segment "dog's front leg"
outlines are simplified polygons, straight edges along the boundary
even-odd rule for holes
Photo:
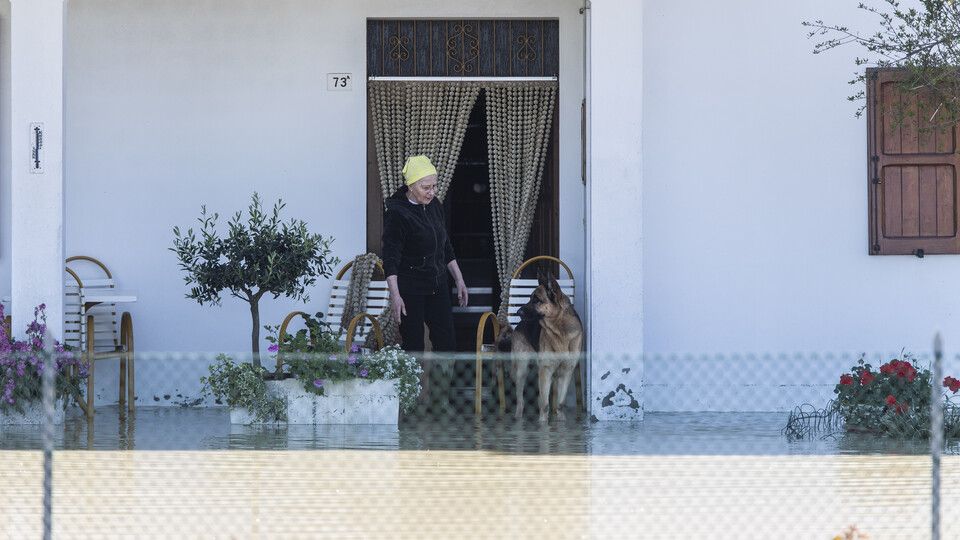
[[[555,386],[554,390],[555,398],[553,402],[553,412],[558,420],[565,420],[565,415],[563,411],[564,403],[571,378],[577,366],[577,358],[571,354],[569,358],[565,358],[561,363],[557,371],[557,380],[554,382]]]
[[[524,390],[530,360],[529,353],[515,354],[512,355],[513,359],[513,378],[515,385],[516,402],[515,415],[515,419],[522,419],[525,401],[524,400]]]
[[[539,367],[539,393],[538,397],[539,413],[539,418],[540,422],[547,422],[548,420],[550,398],[555,366],[548,363],[542,363]]]

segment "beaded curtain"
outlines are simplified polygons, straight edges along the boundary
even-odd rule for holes
[[[437,197],[442,201],[452,178],[459,155],[470,114],[478,96],[480,84],[472,82],[421,82],[399,81],[369,81],[369,97],[383,198],[389,198],[403,183],[402,169],[408,156],[421,155],[429,157],[438,171]]]
[[[555,82],[520,82],[516,83],[485,83],[487,116],[488,144],[494,243],[497,267],[502,293],[498,316],[502,321],[507,319],[510,282],[515,271],[523,261],[538,201],[546,154],[548,149],[557,87]]]

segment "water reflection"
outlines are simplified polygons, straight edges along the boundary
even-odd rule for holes
[[[790,440],[781,434],[787,414],[771,413],[648,413],[642,423],[593,423],[574,419],[542,425],[533,417],[521,421],[491,415],[479,421],[469,414],[454,414],[403,420],[399,426],[362,425],[358,426],[319,425],[315,426],[231,426],[226,409],[200,408],[140,407],[134,415],[124,415],[115,407],[100,407],[93,422],[76,413],[55,429],[55,444],[57,449],[133,450],[303,450],[344,449],[375,450],[445,450],[484,451],[520,454],[669,455],[782,455],[883,454],[921,455],[929,452],[927,441],[905,441],[860,434],[844,434],[808,440]],[[0,449],[41,449],[41,431],[39,426],[7,426],[0,426]],[[947,442],[946,453],[960,454],[960,441]]]

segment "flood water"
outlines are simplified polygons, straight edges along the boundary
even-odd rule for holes
[[[541,425],[533,418],[521,422],[491,417],[477,423],[472,416],[441,416],[389,426],[231,426],[225,409],[139,408],[135,416],[122,420],[116,407],[101,407],[94,422],[73,417],[55,431],[57,451],[53,453],[53,538],[638,538],[832,538],[853,524],[874,538],[930,538],[931,464],[926,441],[907,442],[862,435],[845,435],[793,442],[781,434],[787,415],[730,413],[648,414],[641,424],[569,422]],[[0,438],[0,539],[41,536],[43,468],[40,429],[35,426],[2,426]],[[954,442],[943,459],[942,500],[943,538],[960,538],[960,461]]]
[[[481,450],[525,454],[644,455],[787,455],[878,454],[913,455],[930,454],[927,440],[902,440],[863,434],[824,434],[805,440],[790,440],[781,433],[788,415],[778,413],[646,413],[643,423],[598,423],[574,419],[542,425],[532,417],[520,421],[489,415],[478,421],[471,415],[442,415],[402,420],[398,426],[362,425],[273,425],[253,426],[231,425],[226,408],[139,407],[133,416],[121,415],[116,407],[99,407],[94,423],[74,414],[55,430],[55,448],[67,450],[393,450]],[[0,449],[41,450],[40,426],[0,426]],[[945,453],[960,453],[960,441],[947,442]]]

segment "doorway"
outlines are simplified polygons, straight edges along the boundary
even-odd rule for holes
[[[494,252],[488,159],[485,91],[481,90],[470,115],[461,150],[451,183],[443,202],[447,224],[447,229],[470,295],[469,307],[461,308],[456,306],[455,291],[451,291],[454,308],[454,320],[457,348],[457,352],[474,352],[478,322],[483,312],[499,310],[500,291]],[[559,254],[559,222],[558,111],[559,97],[555,103],[549,142],[535,217],[526,249],[526,256]],[[367,251],[380,255],[383,213],[383,201],[371,117],[368,113],[367,148]]]

